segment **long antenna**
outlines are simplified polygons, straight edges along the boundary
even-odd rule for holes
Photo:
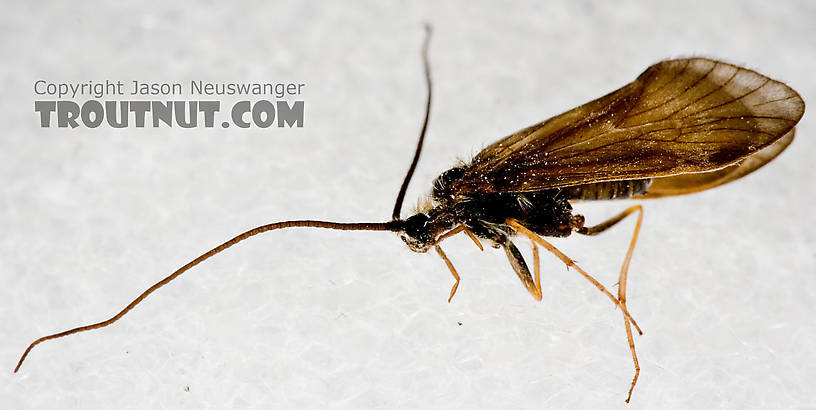
[[[242,241],[258,234],[272,230],[295,227],[321,228],[339,230],[370,231],[394,231],[398,229],[393,222],[377,223],[343,223],[309,220],[297,220],[273,223],[257,227],[240,234],[205,253],[180,268],[168,276],[153,285],[143,292],[117,314],[106,320],[93,324],[82,326],[58,333],[42,337],[31,343],[20,358],[13,372],[17,372],[33,347],[45,341],[108,326],[116,322],[153,292],[170,282],[186,271],[217,254]]]
[[[430,24],[425,24],[426,35],[422,49],[422,56],[427,89],[427,96],[425,116],[414,157],[398,194],[392,215],[392,219],[396,220],[400,219],[401,207],[409,184],[418,162],[422,148],[429,120],[432,94],[432,86],[428,54],[428,50],[432,31]]]

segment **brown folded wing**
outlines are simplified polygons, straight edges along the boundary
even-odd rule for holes
[[[713,171],[698,173],[681,174],[665,177],[659,177],[653,178],[651,184],[645,194],[635,196],[635,198],[655,198],[667,196],[688,194],[712,188],[729,182],[742,177],[756,170],[780,154],[793,140],[795,132],[795,128],[772,144],[732,165]]]
[[[790,133],[790,138],[775,154],[740,170],[741,176],[770,160],[790,143],[793,128],[804,112],[804,103],[799,95],[785,84],[768,78],[751,70],[703,58],[664,61],[651,66],[633,82],[605,96],[543,122],[524,129],[488,146],[466,165],[463,177],[451,183],[452,193],[464,195],[472,193],[527,192],[596,182],[661,177],[712,171],[731,166],[738,170],[741,161]],[[725,170],[717,185],[737,178]],[[666,182],[667,188],[676,183]]]

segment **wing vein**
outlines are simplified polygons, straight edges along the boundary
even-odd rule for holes
[[[642,111],[637,112],[629,114],[628,117],[633,117],[647,113],[655,110],[660,107],[664,106],[675,100],[680,96],[684,94],[698,85],[702,81],[707,78],[718,64],[714,64],[705,74],[687,86],[680,92],[670,98],[655,106]],[[668,116],[663,118],[664,119],[670,116],[675,112],[679,111],[688,106],[688,104],[678,109]],[[677,77],[676,75],[671,81]],[[648,94],[643,96],[645,97],[649,95]]]
[[[645,98],[656,93],[672,83],[676,78],[683,74],[690,64],[690,60],[686,60],[683,68],[677,72],[668,80],[663,84],[652,91],[648,93],[643,94],[641,97]]]
[[[709,111],[732,103],[740,100],[757,91],[765,86],[770,80],[769,78],[765,78],[765,80],[762,85],[739,96],[737,96],[727,101],[699,111],[690,114],[682,117],[677,117],[681,119],[687,118],[693,115],[696,116],[700,116],[701,113]],[[726,85],[724,83],[723,87]]]
[[[795,98],[799,98],[799,96],[794,94],[794,95],[789,96],[781,98],[770,100],[760,103],[755,104],[754,106],[757,107],[776,102],[779,102]]]

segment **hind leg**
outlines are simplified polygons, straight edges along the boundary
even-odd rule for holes
[[[525,227],[519,222],[513,219],[507,219],[506,224],[526,236],[534,243],[542,246],[564,262],[568,267],[572,267],[593,284],[616,304],[623,312],[628,343],[631,351],[635,369],[635,374],[631,384],[626,401],[628,403],[640,373],[640,368],[635,349],[631,326],[635,327],[639,334],[643,333],[629,313],[625,303],[626,294],[625,290],[626,282],[626,274],[642,219],[642,209],[639,205],[628,209],[619,215],[595,227],[586,228],[586,234],[591,235],[601,232],[615,224],[633,212],[640,211],[638,222],[619,279],[618,299],[614,297],[603,285],[581,268],[571,259],[547,241]]]
[[[637,222],[619,275],[618,300],[622,306],[626,307],[626,288],[629,264],[636,244],[643,217],[643,210],[641,205],[636,205],[626,209],[621,213],[610,219],[592,227],[582,228],[576,231],[580,234],[592,236],[600,233],[613,226],[634,212],[638,212]],[[624,315],[627,337],[635,368],[635,374],[626,401],[628,403],[640,372],[640,368],[635,349],[629,319]]]

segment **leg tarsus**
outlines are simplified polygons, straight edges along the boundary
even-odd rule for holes
[[[630,403],[631,396],[637,381],[639,377],[640,368],[635,349],[633,337],[631,330],[630,321],[625,316],[624,318],[625,326],[627,337],[628,344],[631,352],[635,370],[635,374],[631,383],[625,403]]]

